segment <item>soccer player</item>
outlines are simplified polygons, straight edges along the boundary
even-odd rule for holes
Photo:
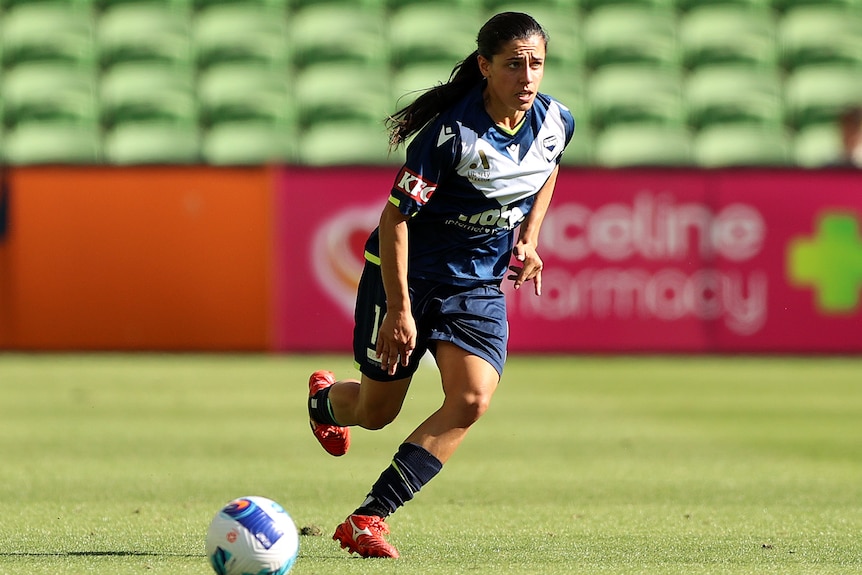
[[[383,537],[390,532],[384,519],[409,500],[438,473],[488,406],[503,371],[508,335],[505,298],[500,286],[505,277],[514,281],[514,290],[531,281],[536,295],[541,293],[542,261],[537,252],[539,232],[554,189],[561,154],[574,133],[574,119],[567,107],[538,91],[543,75],[548,35],[528,14],[508,12],[494,16],[478,31],[477,50],[456,66],[448,82],[429,89],[388,120],[393,149],[415,135],[406,152],[406,162],[396,177],[377,229],[371,233],[365,248],[366,264],[359,284],[355,310],[354,355],[362,380],[336,380],[332,372],[320,370],[310,376],[308,402],[312,431],[327,452],[338,457],[348,451],[351,425],[377,430],[392,422],[399,412],[422,355],[430,349],[439,368],[444,394],[443,404],[405,439],[360,506],[337,528],[333,537],[341,546],[364,557],[398,557],[398,551]]]

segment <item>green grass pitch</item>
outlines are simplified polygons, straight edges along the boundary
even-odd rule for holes
[[[309,433],[305,409],[306,377],[312,370],[328,366],[342,376],[354,374],[350,359],[340,356],[96,355],[0,355],[0,574],[209,574],[202,547],[208,522],[222,504],[240,495],[264,495],[283,503],[300,527],[318,527],[322,536],[303,536],[295,575],[400,574],[601,574],[624,575],[846,574],[862,572],[862,358],[716,357],[512,357],[492,406],[441,474],[389,521],[401,560],[365,560],[349,556],[330,539],[333,528],[359,503],[404,436],[440,402],[441,394],[434,366],[420,369],[399,420],[380,432],[355,431],[350,454],[338,459],[326,456]]]

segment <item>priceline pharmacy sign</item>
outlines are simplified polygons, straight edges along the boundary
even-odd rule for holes
[[[748,352],[862,351],[862,172],[846,170],[564,170],[560,173],[553,202],[542,229],[539,250],[545,265],[542,297],[535,296],[532,289],[514,290],[504,281],[509,310],[511,352],[557,351]],[[289,300],[303,304],[285,315],[284,325],[322,321],[309,316],[318,309],[334,309],[318,342],[306,331],[301,341],[290,341],[290,330],[282,330],[281,346],[308,349],[349,347],[355,286],[362,266],[362,241],[375,224],[394,178],[392,169],[324,172],[287,169],[282,180],[284,197],[300,193],[305,199],[301,205],[289,201],[291,226],[285,240],[291,259],[280,264],[296,270],[296,238],[309,238],[303,255],[310,283],[290,286]],[[350,180],[348,189],[336,183]]]

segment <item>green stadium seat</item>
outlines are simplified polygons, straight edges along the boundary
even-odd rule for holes
[[[94,122],[40,121],[38,122],[22,122],[5,132],[3,146],[3,156],[6,163],[13,165],[55,164],[92,164],[101,161],[101,140],[98,125]]]
[[[27,62],[5,71],[2,77],[2,99],[4,103],[4,116],[6,124],[12,124],[23,121],[60,119],[82,121],[95,121],[98,117],[95,84],[95,70],[88,66],[75,66],[53,61],[44,62]]]
[[[584,102],[586,97],[586,88],[587,84],[583,70],[578,66],[546,63],[543,78],[539,87],[539,91],[554,97],[569,107],[574,107]]]
[[[555,1],[549,2],[530,3],[528,7],[521,3],[510,3],[500,4],[495,12],[511,11],[528,13],[545,29],[550,38],[546,63],[556,63],[565,65],[582,66],[584,59],[583,44],[580,39],[581,17],[572,4],[565,4]],[[492,16],[494,12],[489,12],[486,17]]]
[[[600,7],[588,14],[584,21],[583,30],[586,64],[594,69],[610,64],[631,63],[644,63],[677,66],[679,62],[679,55],[675,14],[671,10],[656,9],[648,6],[619,4]]]
[[[791,164],[790,147],[790,137],[781,127],[767,126],[755,124],[737,123],[733,124],[716,124],[703,129],[694,136],[694,161],[703,168],[758,166],[785,166]]]
[[[532,11],[536,9],[541,10],[551,10],[578,11],[584,0],[531,0],[529,4],[516,2],[512,0],[484,0],[482,4],[489,18],[492,14],[508,11],[526,12],[532,15]],[[544,25],[542,21],[537,19],[540,23]]]
[[[388,149],[388,134],[381,122],[351,121],[342,122],[338,121],[321,122],[311,126],[300,134],[298,153],[298,160],[301,164],[311,166],[383,165],[394,165],[403,162],[403,154],[399,152],[390,155]]]
[[[457,10],[442,10],[438,5],[423,4],[409,4],[392,12],[389,18],[389,38],[393,63],[397,66],[424,61],[438,60],[454,65],[463,60],[475,50],[477,33],[483,22],[479,10],[465,7]]]
[[[196,13],[192,24],[192,40],[198,64],[202,68],[218,62],[233,61],[255,61],[267,63],[286,63],[289,59],[288,30],[285,9],[264,4],[250,3],[231,3],[214,5]]]
[[[561,166],[580,167],[590,166],[594,164],[594,148],[595,136],[589,126],[589,121],[582,121],[580,116],[575,111],[576,127],[574,137],[564,151],[560,164]]]
[[[188,67],[141,62],[117,64],[102,75],[100,89],[100,104],[102,120],[107,124],[121,123],[127,121],[156,120],[190,121],[196,117],[197,107],[192,72]]]
[[[811,124],[836,121],[840,113],[849,106],[857,104],[862,100],[862,66],[830,65],[808,66],[799,69],[787,77],[784,90],[786,119],[789,124],[799,129]]]
[[[713,64],[742,63],[766,67],[774,67],[778,60],[777,37],[774,16],[771,10],[728,4],[697,7],[684,14],[680,20],[679,28],[680,48],[684,65],[690,68]]]
[[[741,65],[711,66],[698,69],[685,79],[684,98],[688,112],[688,122],[698,129],[711,124],[730,122],[743,122],[779,125],[783,120],[782,91],[781,79],[776,69],[766,70]]]
[[[352,61],[357,63],[382,65],[389,61],[388,44],[385,35],[386,30],[384,12],[354,5],[337,3],[324,3],[307,6],[296,11],[290,17],[291,44],[296,65],[302,66],[331,61]]]
[[[197,126],[191,123],[155,121],[128,121],[115,126],[104,135],[104,155],[107,162],[121,165],[144,164],[183,164],[198,163],[200,159],[200,140]]]
[[[363,67],[348,63],[310,65],[298,72],[294,78],[294,96],[300,123],[306,125],[334,120],[355,119],[370,121],[381,121],[392,112],[388,68],[382,67]]]
[[[723,6],[734,6],[744,8],[773,9],[773,0],[676,0],[676,5],[677,9],[684,13],[690,10],[697,9],[704,7]]]
[[[795,8],[784,14],[779,23],[778,30],[781,61],[785,68],[792,69],[805,65],[831,63],[847,63],[862,64],[862,8],[848,9],[840,6],[824,5],[813,5]]]
[[[361,7],[364,9],[377,10],[386,9],[389,0],[280,0],[287,3],[289,8],[296,10],[302,9],[306,7],[318,5],[326,3],[339,5],[350,8],[357,7]],[[272,1],[279,1],[277,0],[269,0]]]
[[[601,128],[617,123],[640,122],[650,122],[666,124],[682,124],[684,120],[684,111],[682,103],[682,83],[679,71],[661,67],[627,64],[602,67],[588,79],[587,99],[594,125]]]
[[[798,166],[806,168],[816,168],[839,165],[843,158],[843,151],[841,139],[841,131],[836,121],[827,123],[811,125],[800,131],[794,136],[792,147],[793,162]]]
[[[93,36],[93,24],[90,11],[70,3],[55,1],[47,1],[17,5],[7,10],[0,20],[0,49],[2,53],[4,66],[12,66],[24,61],[49,59],[73,62],[92,62],[95,56],[95,44]]]
[[[208,124],[246,120],[262,120],[270,122],[295,122],[295,109],[289,89],[287,76],[284,69],[258,65],[243,64],[234,62],[211,66],[202,72],[198,80],[197,97],[202,120]]]
[[[684,127],[678,126],[648,124],[621,124],[612,126],[598,133],[595,139],[595,161],[598,165],[606,167],[661,166],[682,166],[690,164],[692,160],[692,143],[690,134]]]
[[[290,163],[296,161],[296,146],[295,135],[290,128],[275,123],[258,121],[225,121],[212,126],[204,133],[202,143],[202,155],[205,162],[214,165],[253,165],[277,163]]]
[[[447,82],[454,67],[453,63],[438,61],[422,62],[415,64],[408,64],[392,73],[391,78],[391,110],[400,109],[413,101],[426,89]]]
[[[395,11],[418,4],[432,7],[435,11],[453,11],[463,9],[473,9],[481,6],[480,0],[383,0],[390,10]],[[315,0],[303,0],[307,2]]]
[[[100,64],[107,67],[119,62],[139,60],[152,60],[190,64],[192,60],[190,33],[190,12],[165,3],[155,2],[142,2],[130,4],[118,4],[104,11],[98,20],[97,33],[97,42]]]
[[[803,6],[821,6],[854,7],[860,7],[860,0],[772,0],[772,5],[774,9],[781,11],[786,11]]]
[[[587,11],[599,10],[611,6],[628,6],[637,5],[652,8],[665,8],[670,9],[675,8],[676,0],[581,0],[580,4],[583,9]]]

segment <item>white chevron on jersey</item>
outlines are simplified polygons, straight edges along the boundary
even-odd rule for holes
[[[455,136],[454,130],[448,125],[444,125],[441,129],[437,139],[437,147],[439,147]]]

